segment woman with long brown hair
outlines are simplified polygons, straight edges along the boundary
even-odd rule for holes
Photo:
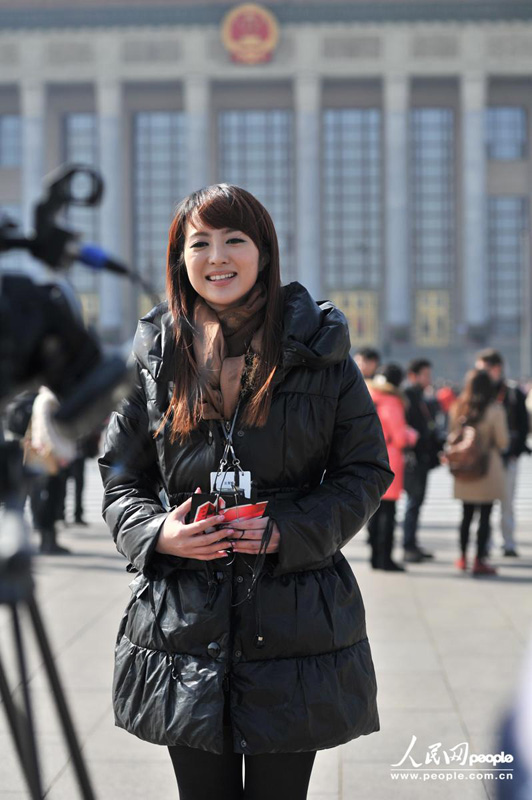
[[[223,183],[193,193],[179,205],[170,229],[167,265],[167,301],[140,320],[133,348],[139,369],[136,389],[110,421],[100,467],[105,488],[104,513],[118,548],[138,574],[132,584],[133,595],[118,634],[113,692],[116,724],[147,741],[168,746],[182,800],[305,798],[316,751],[379,730],[375,678],[360,592],[353,574],[340,550],[371,516],[392,479],[379,421],[362,378],[350,355],[346,318],[329,302],[316,303],[298,282],[281,287],[277,238],[269,213],[250,193]],[[194,521],[189,515],[196,492],[213,490],[212,477],[228,464],[247,484],[246,501],[268,502],[262,517],[226,523],[218,504],[214,516]],[[242,758],[245,762],[245,788],[242,782]]]
[[[475,512],[479,513],[479,523],[477,533],[477,551],[472,570],[473,575],[496,575],[496,569],[486,563],[486,550],[490,532],[490,519],[494,501],[501,498],[504,490],[504,470],[501,453],[508,445],[509,435],[504,409],[496,400],[493,384],[487,371],[474,369],[466,374],[464,389],[450,410],[450,418],[448,448],[453,448],[459,454],[454,472],[454,496],[463,501],[463,515],[460,527],[460,556],[456,562],[458,569],[465,571],[467,567],[467,550],[470,528]],[[469,472],[464,465],[467,453],[471,454]]]

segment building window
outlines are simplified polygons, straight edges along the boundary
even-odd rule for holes
[[[449,292],[440,290],[421,290],[416,292],[416,328],[415,337],[417,345],[433,347],[444,347],[449,344],[450,336],[450,299]]]
[[[290,110],[275,109],[271,110],[231,110],[220,112],[218,116],[218,173],[220,181],[238,185],[254,194],[270,213],[274,222],[279,240],[281,272],[284,283],[295,278],[294,198],[293,115]]]
[[[0,252],[0,269],[7,271],[19,271],[23,268],[24,255],[22,250],[15,249],[5,252]],[[17,231],[20,232],[21,218],[21,207],[17,204],[0,204],[0,219],[5,215],[14,223],[18,226]]]
[[[527,134],[527,116],[525,108],[497,106],[486,109],[486,122],[487,154],[489,159],[496,160],[517,160],[526,158],[528,149]]]
[[[68,163],[74,163],[94,167],[98,167],[98,131],[96,114],[89,112],[75,112],[65,114],[63,118],[63,160]],[[83,242],[90,242],[99,243],[99,214],[98,207],[72,206],[67,209],[67,220],[70,227],[81,234]],[[74,265],[70,274],[74,286],[82,295],[95,296],[99,291],[99,275],[80,265]],[[94,300],[86,301],[82,298],[83,309],[95,309]],[[92,323],[96,321],[93,313],[86,315],[86,320]]]
[[[415,289],[446,288],[451,285],[455,270],[455,198],[454,151],[454,114],[451,108],[416,108],[411,110],[410,193],[411,241],[411,256]]]
[[[9,168],[19,167],[21,164],[21,119],[19,114],[0,114],[0,167]]]
[[[527,268],[525,261],[525,238],[528,227],[527,220],[527,198],[516,196],[493,196],[488,198],[488,247],[490,310],[492,329],[494,334],[514,336],[519,334],[523,302],[522,294],[523,286],[523,270]]]
[[[330,289],[378,288],[382,273],[382,203],[381,112],[377,109],[328,109],[323,112],[323,215],[322,248],[325,286]]]
[[[169,227],[177,204],[186,194],[187,163],[185,133],[185,117],[182,111],[158,111],[154,112],[137,112],[134,116],[134,255],[136,268],[143,277],[148,280],[156,291],[162,293],[165,289],[166,261]]]
[[[356,346],[367,345],[374,345],[379,341],[378,308],[378,297],[376,291],[333,291],[330,295],[331,300],[346,316],[349,328],[351,343]]]

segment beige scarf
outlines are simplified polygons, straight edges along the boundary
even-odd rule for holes
[[[249,347],[255,353],[259,353],[261,348],[267,291],[264,283],[257,282],[241,304],[216,312],[199,296],[196,299],[193,312],[193,321],[196,332],[193,342],[194,354],[199,373],[203,396],[202,405],[202,419],[231,419],[240,395],[242,376],[245,364],[245,354]]]

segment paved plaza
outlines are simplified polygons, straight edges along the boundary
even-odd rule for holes
[[[487,779],[444,780],[438,776],[446,765],[443,752],[458,754],[465,741],[471,753],[496,753],[499,749],[494,736],[501,712],[510,700],[527,642],[532,636],[532,459],[521,458],[517,502],[519,559],[501,558],[497,512],[494,521],[492,561],[500,570],[497,578],[473,578],[454,569],[460,503],[451,499],[451,483],[444,467],[432,472],[427,503],[422,514],[421,545],[435,552],[435,561],[409,566],[407,574],[374,572],[369,567],[366,531],[361,531],[344,551],[355,571],[365,602],[369,637],[377,674],[381,731],[318,755],[309,793],[312,800],[386,800],[393,797],[474,800],[495,797],[495,782]],[[60,541],[74,550],[71,557],[35,557],[37,595],[98,799],[128,800],[178,797],[167,749],[144,743],[114,727],[111,703],[113,648],[118,624],[129,595],[130,578],[100,516],[101,491],[95,462],[90,462],[86,495],[88,528],[69,528],[60,532]],[[79,794],[33,637],[28,636],[30,683],[47,795],[50,800],[74,800]],[[19,770],[4,715],[0,713],[0,800],[13,800],[29,796]],[[0,609],[0,643],[10,674],[12,665],[11,633],[4,607]],[[391,765],[401,763],[402,768],[410,767],[418,778],[395,778]],[[403,759],[415,736],[410,756]],[[437,778],[422,779],[433,771]]]

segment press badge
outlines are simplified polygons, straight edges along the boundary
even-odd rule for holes
[[[236,492],[244,495],[245,498],[251,498],[251,472],[239,470],[237,471],[226,471],[210,472],[210,479],[211,483],[210,488],[211,492]]]

